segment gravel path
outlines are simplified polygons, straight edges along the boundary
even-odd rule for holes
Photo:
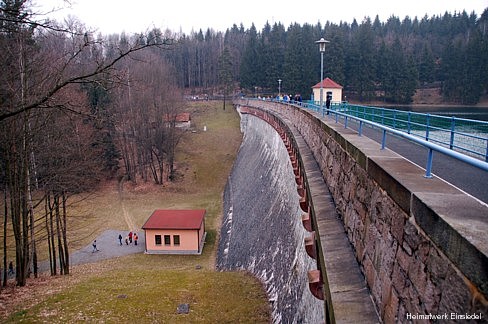
[[[128,234],[127,230],[106,230],[97,237],[96,238],[98,251],[94,252],[93,251],[92,243],[79,250],[70,252],[70,265],[73,265],[97,262],[101,260],[128,255],[136,253],[144,253],[145,247],[145,238],[144,231],[137,233],[139,238],[137,247],[134,243],[127,245],[125,243],[125,238]],[[48,271],[49,267],[48,262],[39,263],[40,271]],[[120,233],[123,237],[122,241],[123,245],[121,246],[118,239]]]

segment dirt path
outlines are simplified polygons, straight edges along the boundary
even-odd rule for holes
[[[135,231],[139,230],[136,226],[133,219],[129,214],[125,206],[124,199],[124,185],[125,179],[123,178],[119,181],[118,185],[118,189],[119,199],[122,210],[123,217],[129,231]],[[122,234],[122,235],[124,239],[126,235]]]
[[[133,231],[137,230],[137,229],[134,222],[132,218],[127,211],[125,207],[125,204],[122,198],[121,202],[121,206],[123,213],[124,219],[127,225],[127,229],[128,228],[131,230],[129,231]],[[123,236],[125,237],[124,234]]]

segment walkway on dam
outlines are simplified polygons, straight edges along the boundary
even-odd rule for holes
[[[488,204],[488,173],[475,167],[445,155],[438,152],[434,152],[432,171],[433,175],[441,178],[469,194]],[[386,147],[425,169],[427,163],[428,149],[410,141],[391,134],[387,134],[386,139]],[[381,130],[363,126],[362,131],[363,135],[374,140],[379,143],[379,150],[381,147],[382,131]],[[325,120],[328,123],[335,123],[335,115],[325,115],[324,117],[319,113],[315,113],[321,120]],[[358,124],[348,120],[348,128],[358,131]]]
[[[358,264],[353,250],[346,233],[341,219],[337,212],[332,196],[323,178],[322,173],[309,147],[299,132],[285,116],[280,116],[288,125],[295,138],[306,172],[314,207],[320,240],[326,269],[328,288],[333,309],[333,318],[338,323],[377,323],[381,322],[365,279]]]

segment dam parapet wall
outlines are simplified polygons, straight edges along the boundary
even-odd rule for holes
[[[486,299],[488,292],[488,207],[484,204],[438,178],[428,179],[424,178],[425,171],[388,149],[381,150],[379,144],[333,122],[324,121],[316,114],[292,105],[252,100],[237,100],[235,104],[256,108],[282,118],[297,128],[311,150],[329,190],[366,281],[379,314],[384,322],[389,323],[421,319],[423,315],[448,316],[449,320],[457,321],[469,316],[477,316],[486,321],[488,317],[488,304]]]

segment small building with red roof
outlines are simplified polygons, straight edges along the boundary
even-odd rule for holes
[[[206,210],[155,210],[142,227],[145,232],[145,252],[149,254],[201,254],[206,236],[205,227],[205,221]]]
[[[183,128],[187,128],[191,127],[191,116],[189,112],[182,112],[184,113],[170,114],[165,114],[163,118],[165,122],[170,123],[174,122],[175,123],[175,127]]]
[[[312,87],[313,95],[313,99],[314,103],[319,104],[320,102],[320,90],[322,84],[323,92],[323,102],[325,106],[327,95],[331,96],[331,102],[342,102],[342,91],[343,87],[328,77],[323,80]]]

